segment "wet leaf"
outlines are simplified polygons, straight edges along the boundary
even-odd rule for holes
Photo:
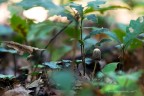
[[[11,79],[15,77],[12,75],[6,75],[0,74],[0,78],[3,79]]]
[[[15,54],[18,52],[15,50],[10,49],[0,48],[0,52],[4,52],[8,53]]]
[[[57,69],[61,68],[58,64],[57,66],[57,62],[51,61],[52,62],[48,62],[42,63],[52,69]]]

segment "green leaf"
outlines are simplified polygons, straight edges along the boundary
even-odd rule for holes
[[[116,34],[117,38],[121,41],[119,42],[123,42],[123,38],[126,34],[123,30],[119,29],[115,29],[112,31]]]
[[[101,44],[107,42],[111,41],[111,39],[109,39],[105,38],[100,41],[101,42],[96,43],[96,45],[101,46]]]
[[[140,17],[136,20],[131,20],[130,24],[129,25],[126,29],[126,35],[124,39],[124,44],[126,48],[131,44],[133,40],[139,36],[140,34],[144,32],[144,16],[143,16],[141,17]]]
[[[71,2],[70,7],[75,8],[75,10],[77,10],[82,19],[83,17],[83,9],[82,5],[76,4],[77,3],[72,3]]]
[[[27,20],[25,20],[18,16],[14,15],[13,15],[10,20],[10,24],[14,31],[19,33],[21,36],[26,37],[28,32],[28,28],[29,30],[28,25],[26,21]]]
[[[87,6],[90,7],[95,8],[93,9],[98,9],[100,6],[101,5],[105,3],[107,1],[105,0],[95,0],[88,2]]]
[[[0,0],[0,3],[3,3],[9,1],[7,0]]]
[[[6,75],[0,74],[0,78],[3,79],[11,79],[15,77],[12,75]]]
[[[98,20],[95,14],[92,14],[88,15],[84,18],[88,18],[87,19],[92,21],[96,23],[98,23]]]
[[[105,32],[103,31],[108,31],[108,29],[104,28],[98,28],[96,29],[91,32],[90,33],[90,34],[85,37],[84,40],[88,39],[92,36],[98,34]]]
[[[19,6],[14,5],[10,5],[9,7],[8,5],[8,10],[9,10],[12,16],[16,14],[20,16],[21,16],[22,13],[23,15],[23,8]]]
[[[105,65],[103,69],[102,68],[102,73],[103,71],[106,75],[107,74],[111,72],[114,72],[117,66],[118,62],[116,63],[112,63]]]
[[[45,40],[49,38],[50,38],[50,33],[55,29],[56,31],[56,29],[61,27],[59,23],[55,23],[50,21],[44,21],[46,22],[42,22],[37,24],[32,24],[29,30],[29,33],[27,35],[27,40],[30,41],[41,40]],[[62,23],[61,24],[62,26]]]
[[[59,72],[54,72],[52,75],[52,79],[53,83],[54,83],[63,90],[68,91],[70,91],[72,89],[74,81],[75,81],[75,79],[72,73],[67,71],[57,71]]]
[[[47,9],[51,9],[56,7],[56,5],[51,1],[53,0],[22,0],[21,2],[17,3],[18,6],[22,6],[24,9],[28,9],[34,7],[39,6],[43,7]]]
[[[63,65],[64,63],[63,67],[69,67],[70,66],[72,61],[70,60],[63,60],[61,61],[62,63]]]
[[[84,41],[82,40],[78,40],[81,45],[84,45]]]
[[[140,48],[143,44],[144,43],[140,40],[136,38],[131,42],[130,46],[129,44],[129,49],[132,50],[138,48]]]
[[[49,17],[51,15],[55,15],[65,10],[64,9],[64,8],[60,6],[55,5],[52,0],[22,0],[21,2],[17,3],[17,5],[23,7],[25,9],[29,9],[33,7],[39,6],[44,7],[44,8],[49,10]]]
[[[74,38],[79,39],[80,37],[80,30],[75,30],[74,24],[73,24],[69,25],[69,27],[67,29],[66,28],[64,32],[69,36],[72,38]]]
[[[54,61],[58,60],[68,52],[72,49],[71,46],[64,45],[58,48],[53,48],[52,53],[52,58],[50,58]]]
[[[93,28],[95,29],[91,32],[90,33],[90,34],[85,37],[84,40],[89,39],[91,36],[103,33],[104,34],[105,34],[112,38],[118,42],[120,42],[115,33],[111,32],[106,28]]]
[[[45,66],[40,64],[36,64],[35,63],[34,68],[44,68]]]
[[[33,72],[31,73],[30,74],[30,75],[35,76],[37,76],[43,72]]]
[[[130,8],[123,6],[117,6],[113,5],[115,6],[111,6],[100,8],[96,8],[96,9],[92,7],[93,8],[87,8],[84,12],[84,13],[88,13],[86,14],[97,11],[103,14],[105,12],[109,10],[122,9],[126,9],[130,10]]]
[[[85,58],[85,63],[88,65],[92,63],[92,59],[90,58]],[[75,63],[78,64],[82,63],[82,60],[76,60]]]
[[[61,12],[57,15],[59,15],[63,17],[68,17],[66,18],[70,21],[74,21],[75,19],[71,13],[67,10],[65,10]]]
[[[122,76],[117,76],[116,81],[117,79],[118,84],[120,84],[122,86],[127,87],[125,86],[130,86],[136,84],[136,83],[139,79],[142,73],[143,72],[140,71],[132,73],[121,75]]]
[[[0,52],[4,52],[8,53],[15,54],[18,52],[15,50],[10,49],[0,48]]]
[[[58,64],[57,66],[57,62],[51,61],[52,62],[48,62],[42,63],[52,69],[57,69],[61,68]]]

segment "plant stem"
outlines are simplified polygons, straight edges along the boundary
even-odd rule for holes
[[[73,42],[72,51],[73,52],[72,57],[72,68],[75,72],[76,67],[75,60],[76,51],[77,43],[78,39],[77,41],[77,33],[75,33],[74,32],[74,36],[75,38]],[[75,27],[76,32],[78,31],[78,24],[80,23],[76,22]],[[78,69],[78,66],[77,67]]]
[[[125,55],[125,46],[123,46],[122,49],[122,63],[121,61],[122,66],[121,70],[123,70],[124,63]]]
[[[55,40],[57,36],[63,32],[72,22],[71,20],[67,25],[62,28],[55,36],[51,38],[47,45],[46,45],[44,49],[47,49],[49,45],[54,41],[52,40]],[[43,53],[45,50],[42,51],[40,56],[42,57]]]
[[[16,58],[15,54],[13,54],[13,58],[14,66],[14,74],[16,77],[17,65]]]
[[[92,78],[94,78],[97,65],[97,61],[95,61],[94,69],[93,70],[92,74]]]
[[[81,52],[82,60],[83,70],[84,68],[83,73],[84,71],[83,75],[85,75],[86,71],[85,59],[84,48],[84,44],[81,44]],[[82,32],[83,34],[83,28],[82,30],[83,22],[83,18],[81,18],[80,25],[80,32],[81,36],[80,37],[81,41],[83,41],[82,34],[83,36]]]

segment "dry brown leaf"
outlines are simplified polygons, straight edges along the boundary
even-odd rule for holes
[[[37,87],[39,86],[41,82],[40,83],[41,79],[40,77],[39,79],[34,81],[30,84],[27,85],[26,88],[30,88]]]
[[[12,48],[18,51],[21,56],[23,53],[27,53],[32,54],[34,51],[43,50],[45,49],[40,49],[38,48],[25,45],[21,44],[11,41],[3,41],[3,44],[8,47],[11,48]]]
[[[20,86],[11,90],[6,91],[2,96],[29,96],[29,91],[24,88]]]

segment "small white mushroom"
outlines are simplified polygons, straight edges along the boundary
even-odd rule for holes
[[[96,48],[93,50],[92,58],[95,60],[100,60],[101,58],[101,53],[100,49]]]

